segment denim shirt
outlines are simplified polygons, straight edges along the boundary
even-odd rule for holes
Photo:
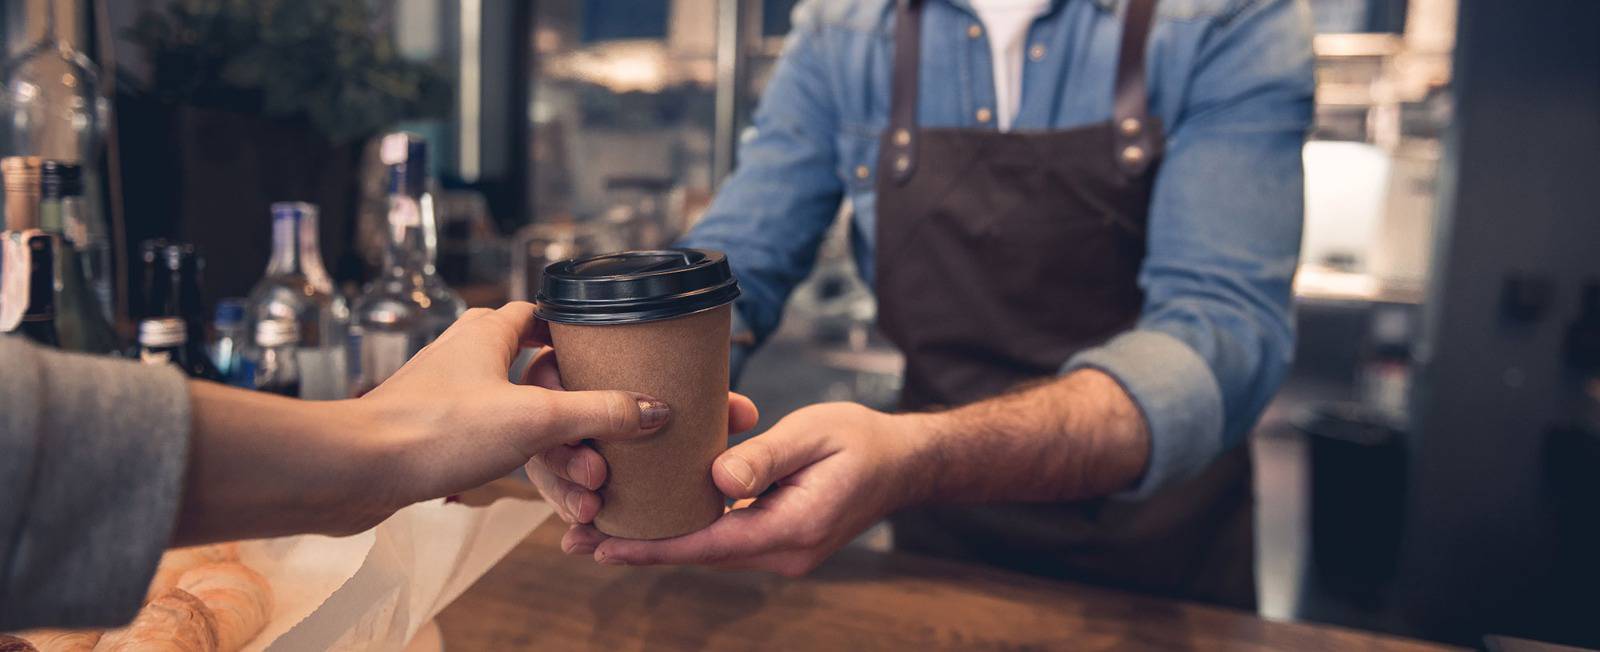
[[[1151,196],[1147,255],[1138,278],[1146,299],[1135,327],[1066,361],[1061,372],[1093,367],[1114,377],[1138,405],[1151,433],[1151,456],[1143,480],[1126,496],[1138,498],[1195,473],[1242,440],[1285,376],[1292,356],[1291,283],[1297,265],[1303,209],[1302,146],[1313,116],[1313,75],[1309,10],[1303,0],[1160,0],[1147,55],[1151,109],[1167,126],[1166,154]],[[894,13],[892,0],[807,0],[794,10],[794,27],[739,151],[738,167],[683,244],[725,250],[744,291],[735,311],[759,341],[776,328],[791,290],[810,273],[822,238],[846,198],[853,205],[852,239],[854,259],[869,285],[874,271],[877,141],[888,120]],[[1057,0],[1029,29],[1015,132],[1071,128],[1109,120],[1124,2],[1117,0]],[[993,129],[994,85],[984,30],[965,0],[925,0],[918,121],[925,126]]]

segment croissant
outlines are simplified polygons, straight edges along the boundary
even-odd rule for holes
[[[12,635],[4,634],[0,634],[0,652],[38,652],[37,648],[25,640]]]
[[[198,598],[183,590],[174,588],[147,604],[127,627],[106,632],[94,648],[95,652],[218,652],[218,624],[210,609]]]
[[[241,648],[258,634],[270,619],[273,602],[271,588],[265,578],[253,570],[241,564],[230,562],[223,562],[199,566],[184,574],[177,586],[200,599],[216,617],[219,648],[226,652]]]
[[[145,601],[147,603],[176,586],[183,574],[198,566],[214,562],[235,561],[239,559],[236,543],[224,543],[222,544],[171,549],[164,553],[149,587]]]
[[[101,630],[74,630],[40,629],[17,633],[17,636],[29,643],[40,652],[90,652],[102,636]],[[6,649],[0,645],[0,650]]]

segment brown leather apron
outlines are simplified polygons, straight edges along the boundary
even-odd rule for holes
[[[962,404],[999,394],[1025,382],[1052,377],[1073,353],[1099,344],[1136,323],[1144,299],[1136,280],[1144,255],[1148,204],[1164,141],[1163,125],[1147,108],[1145,49],[1156,0],[1129,0],[1117,67],[1112,121],[1048,132],[1003,133],[986,129],[917,127],[921,1],[898,1],[889,124],[881,139],[877,194],[876,290],[881,328],[906,356],[902,409],[915,410]],[[1104,499],[1068,504],[1019,504],[927,507],[894,516],[896,546],[910,551],[976,560],[1021,571],[1252,608],[1254,599],[1251,481],[1247,447],[1240,446],[1197,476],[1138,502]]]

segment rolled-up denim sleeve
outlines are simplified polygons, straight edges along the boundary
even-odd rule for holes
[[[739,150],[736,170],[723,184],[707,213],[680,244],[725,251],[743,292],[736,306],[743,324],[759,343],[780,323],[784,304],[794,287],[812,270],[820,244],[841,203],[844,185],[837,172],[835,139],[837,115],[823,51],[826,34],[808,9],[812,3],[803,3],[794,11],[794,27]]]
[[[1138,278],[1146,296],[1142,314],[1134,329],[1069,359],[1063,372],[1095,367],[1116,379],[1138,406],[1149,428],[1152,449],[1145,475],[1127,497],[1139,498],[1196,473],[1222,453],[1241,443],[1287,373],[1293,353],[1292,282],[1298,259],[1303,209],[1302,146],[1312,118],[1314,82],[1305,4],[1286,0],[1239,1],[1240,10],[1217,19],[1198,55],[1179,114],[1170,119],[1165,162],[1158,172],[1150,209],[1147,255]]]

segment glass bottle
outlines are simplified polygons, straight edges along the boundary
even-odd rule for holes
[[[103,247],[97,252],[84,249],[90,238],[82,209],[82,189],[79,165],[46,159],[40,164],[38,206],[40,228],[57,236],[55,260],[58,298],[58,329],[64,349],[101,354],[114,352],[118,346],[115,332],[109,321],[110,278],[105,275],[97,279],[92,274],[104,274],[108,267],[109,248]]]
[[[213,318],[213,335],[209,349],[210,358],[229,385],[249,386],[252,379],[245,378],[241,370],[243,364],[242,351],[247,345],[246,303],[244,299],[230,298],[218,301]]]
[[[316,206],[303,202],[280,202],[272,205],[272,254],[263,277],[251,291],[248,301],[248,318],[252,324],[271,319],[287,319],[297,322],[300,341],[296,349],[305,398],[334,399],[346,396],[344,359],[350,310],[342,296],[336,293],[331,279],[323,264],[318,244],[318,211]]]
[[[58,203],[62,233],[71,246],[86,285],[102,316],[108,323],[114,320],[115,305],[110,238],[104,223],[95,217],[85,198],[84,169],[76,163],[46,160],[41,163],[41,201]],[[41,206],[41,211],[50,210],[50,206]]]
[[[465,304],[434,272],[434,258],[437,239],[432,197],[426,190],[426,142],[414,134],[396,133],[385,136],[380,145],[380,155],[389,175],[386,224],[386,243],[383,268],[355,303],[350,338],[349,361],[352,374],[351,389],[354,395],[365,394],[395,372],[415,353],[442,333],[465,309]]]
[[[32,24],[44,24],[40,39],[0,65],[0,132],[5,135],[4,150],[53,159],[77,162],[97,162],[101,138],[110,111],[109,102],[99,95],[99,72],[94,63],[57,32],[57,11],[72,11],[76,2],[52,2],[28,3],[33,11],[43,10],[43,16],[30,16]]]
[[[289,318],[269,318],[255,322],[255,346],[251,349],[248,365],[253,371],[252,386],[257,390],[289,397],[302,398],[302,376],[297,353],[301,340],[298,320]]]
[[[224,379],[221,373],[211,361],[205,346],[205,321],[204,304],[200,290],[200,275],[203,271],[204,261],[191,244],[159,241],[145,242],[143,254],[146,265],[144,308],[147,319],[174,318],[183,324],[186,332],[182,346],[185,350],[182,366],[193,377],[217,381]]]
[[[60,343],[56,323],[54,245],[55,235],[35,230],[15,235],[19,239],[22,251],[28,256],[29,280],[27,284],[26,306],[14,332],[47,347],[60,348]],[[8,297],[12,299],[24,297]]]
[[[135,320],[142,320],[146,318],[177,315],[165,313],[170,292],[170,276],[166,268],[165,250],[170,243],[163,239],[151,239],[140,242],[138,281],[140,290],[137,296],[137,303],[133,306],[132,315]]]
[[[163,251],[167,276],[166,304],[162,311],[164,316],[175,316],[184,320],[188,333],[189,345],[197,350],[202,350],[205,339],[205,306],[200,287],[200,278],[204,268],[204,259],[193,245],[185,243],[169,243]]]

